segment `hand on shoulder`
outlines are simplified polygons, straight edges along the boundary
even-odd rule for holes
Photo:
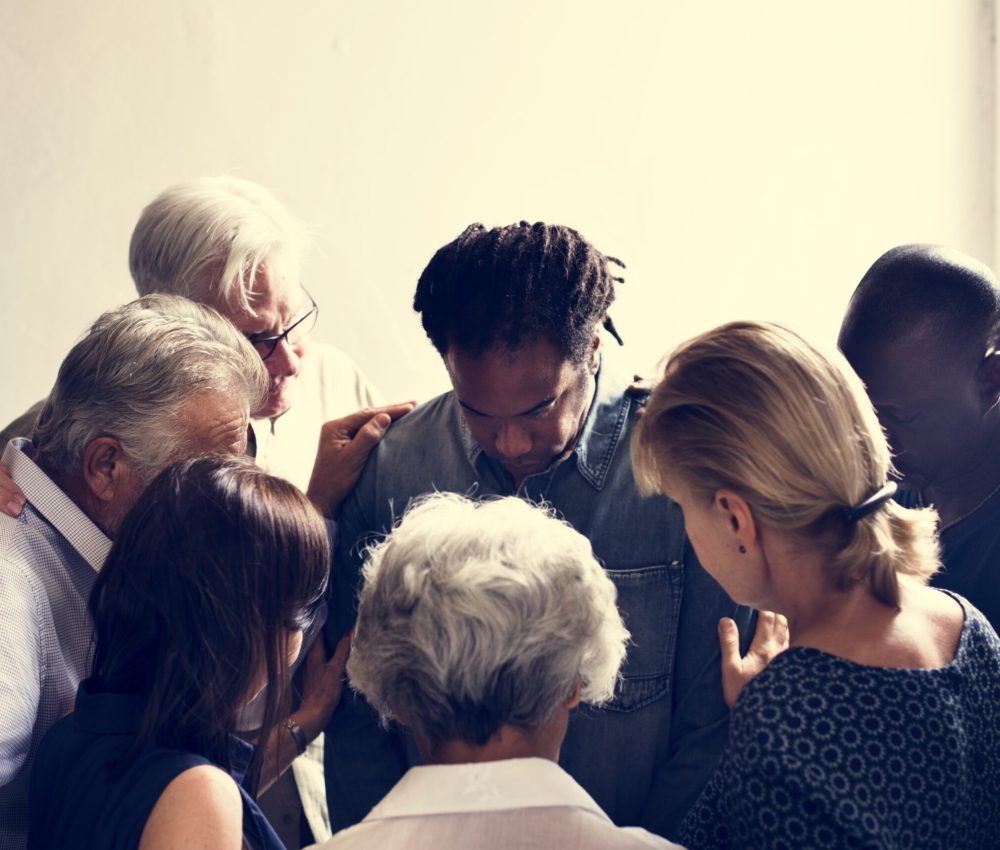
[[[14,518],[18,517],[23,509],[26,500],[23,492],[13,479],[7,466],[0,465],[0,511]]]
[[[319,510],[327,517],[336,518],[343,502],[353,489],[371,452],[388,430],[393,422],[412,410],[416,403],[411,401],[374,408],[367,408],[339,419],[328,421],[322,426],[317,454],[307,494]]]
[[[727,707],[732,708],[745,685],[763,670],[775,656],[789,647],[789,631],[788,622],[784,615],[768,611],[759,611],[753,639],[746,655],[741,657],[738,627],[734,621],[727,617],[720,620],[718,627],[721,652],[722,678],[724,697]]]

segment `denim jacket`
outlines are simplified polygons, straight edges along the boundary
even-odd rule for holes
[[[449,392],[419,407],[394,425],[370,458],[357,487],[341,511],[332,582],[331,615],[327,625],[330,645],[353,624],[363,545],[390,530],[413,497],[433,491],[457,492],[472,497],[513,494],[548,506],[586,537],[617,587],[619,606],[632,639],[614,701],[598,710],[583,705],[573,712],[559,762],[619,825],[638,825],[670,837],[712,772],[727,739],[728,712],[722,698],[716,625],[721,616],[734,616],[745,634],[750,612],[735,605],[716,582],[703,571],[686,539],[680,507],[663,496],[642,497],[633,478],[629,444],[640,399],[626,393],[627,382],[613,372],[606,355],[598,372],[595,395],[575,449],[564,461],[525,479],[515,492],[513,478],[470,437],[454,394]],[[378,730],[374,713],[361,697],[349,694],[335,714],[326,736],[327,791],[334,831],[359,821],[416,759],[416,752],[400,733]]]

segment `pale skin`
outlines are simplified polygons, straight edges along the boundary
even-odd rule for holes
[[[954,657],[964,620],[962,609],[952,598],[912,582],[902,582],[900,605],[888,606],[873,596],[866,583],[856,583],[843,590],[834,584],[829,558],[818,541],[806,541],[760,521],[748,503],[737,492],[721,488],[707,499],[682,481],[665,483],[665,491],[683,507],[688,533],[700,561],[736,602],[760,609],[778,612],[786,618],[790,646],[812,647],[857,663],[876,667],[933,669],[947,665]]]
[[[392,423],[413,409],[417,403],[411,400],[378,407],[364,409],[325,423],[322,427],[307,495],[324,516],[336,518],[342,503],[353,489],[369,455]],[[311,305],[303,289],[284,275],[280,256],[270,259],[258,274],[252,296],[252,312],[225,302],[207,301],[252,341],[255,337],[279,335],[301,318]],[[293,405],[303,358],[308,357],[308,342],[303,340],[291,345],[286,338],[280,341],[264,362],[269,377],[268,394],[261,408],[252,413],[255,418],[279,417]],[[0,464],[0,512],[18,518],[25,504],[25,495],[11,477],[8,469]]]
[[[327,659],[322,640],[316,640],[306,654],[302,687],[303,696],[299,708],[291,715],[291,719],[301,727],[308,741],[314,740],[329,723],[342,695],[345,668],[350,649],[351,636],[349,632],[341,638],[330,657]],[[268,740],[265,752],[260,791],[264,791],[280,777],[298,755],[296,743],[290,731],[283,725],[273,730]]]
[[[123,519],[147,483],[134,466],[118,440],[112,437],[99,437],[85,447],[81,468],[73,474],[45,470],[55,482],[97,526],[113,540]],[[225,393],[211,391],[194,395],[179,411],[178,418],[185,426],[186,438],[178,458],[209,453],[239,455],[245,452],[249,411]],[[311,648],[306,660],[302,703],[293,718],[302,728],[308,740],[314,739],[327,724],[341,698],[344,670],[351,640],[345,635],[328,660],[320,640]],[[187,831],[200,821],[190,815],[204,803],[191,803],[192,808],[185,808],[186,794],[204,793],[220,804],[219,819],[225,814],[226,793],[219,791],[217,773],[229,781],[239,806],[239,795],[230,777],[212,768],[199,768],[197,774],[181,783],[168,799],[163,817],[177,826],[178,831],[175,843],[147,845],[151,847],[217,847],[230,845],[209,841],[223,822],[207,819],[204,843],[200,831],[194,840]],[[285,770],[298,753],[288,729],[278,728],[269,737],[264,755],[266,768],[261,784],[266,788]],[[242,842],[242,809],[237,807],[239,835],[238,847]],[[174,817],[170,812],[185,813]]]
[[[369,454],[395,420],[412,410],[416,402],[408,401],[375,408],[369,408],[326,423],[322,427],[315,461],[307,493],[320,512],[335,519],[343,501],[353,488]],[[253,342],[257,338],[280,335],[304,316],[313,305],[304,290],[284,274],[281,256],[270,257],[257,276],[251,298],[252,311],[226,302],[210,302],[213,306]],[[254,412],[255,418],[269,418],[281,416],[293,405],[298,387],[298,377],[309,351],[307,339],[290,344],[286,336],[263,361],[269,376],[268,396],[260,409]]]
[[[48,469],[44,470],[52,479],[109,538],[114,538],[125,515],[135,502],[147,482],[125,452],[120,442],[115,437],[103,436],[95,439],[84,448],[82,462],[79,469],[69,472]],[[238,402],[226,393],[206,390],[193,396],[178,409],[177,419],[184,425],[185,437],[178,455],[167,462],[209,453],[237,455],[245,452],[249,413],[245,405]]]
[[[232,777],[214,766],[198,766],[185,771],[170,782],[153,807],[140,840],[139,850],[183,850],[187,848],[223,848],[234,850],[243,847],[243,813],[240,793]],[[317,641],[307,655],[305,691],[312,693],[292,717],[311,740],[325,727],[340,699],[344,678],[344,669],[350,648],[350,634],[341,639],[328,661],[321,641]],[[297,755],[295,742],[285,727],[278,727],[270,737],[262,771],[261,792],[271,785]],[[291,665],[303,645],[301,631],[291,634],[286,651]],[[263,676],[248,696],[251,700],[265,683]]]
[[[327,517],[336,518],[343,502],[353,489],[369,455],[388,430],[392,423],[414,408],[413,401],[362,410],[328,422],[322,426],[317,457],[307,494],[316,507]],[[25,495],[11,477],[8,469],[0,464],[0,511],[15,518],[19,516],[25,504]],[[91,458],[87,464],[102,462],[106,465],[123,456],[120,452],[120,444],[113,438],[105,437],[93,442],[103,447],[105,455],[102,459]],[[245,426],[241,452],[245,451]],[[85,491],[81,491],[81,496],[90,499]]]

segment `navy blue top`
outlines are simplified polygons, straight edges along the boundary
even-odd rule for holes
[[[136,850],[150,813],[167,785],[184,770],[211,762],[200,755],[149,745],[121,775],[111,776],[110,765],[129,747],[139,728],[146,700],[139,696],[108,693],[90,693],[86,681],[78,689],[74,713],[57,722],[43,740],[37,754],[31,783],[28,843],[29,850],[61,850],[65,848],[101,848],[105,850]],[[251,850],[286,850],[242,783],[255,749],[245,742],[233,737],[232,774],[242,793],[244,837]]]
[[[1000,630],[1000,491],[996,491],[975,510],[960,520],[944,526],[938,530],[941,547],[941,569],[931,578],[930,585],[950,590],[968,599],[988,619],[995,629]],[[925,507],[928,503],[921,492],[903,490],[895,497],[899,503],[908,508]]]
[[[797,850],[801,848],[864,848],[868,850],[985,850],[997,847],[1000,834],[1000,640],[983,616],[960,597],[966,617],[955,658],[944,667],[931,669],[881,668],[858,664],[813,648],[792,648],[779,655],[743,690],[732,713],[729,745],[718,770],[682,826],[680,842],[691,850]]]

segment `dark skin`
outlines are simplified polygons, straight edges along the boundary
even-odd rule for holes
[[[916,326],[897,339],[862,342],[850,339],[840,341],[846,356],[865,383],[894,453],[894,462],[908,488],[920,490],[926,501],[935,505],[945,526],[973,509],[1000,484],[1000,410],[996,404],[1000,393],[1000,357],[987,351],[985,342],[965,339],[942,340],[929,326]]]

